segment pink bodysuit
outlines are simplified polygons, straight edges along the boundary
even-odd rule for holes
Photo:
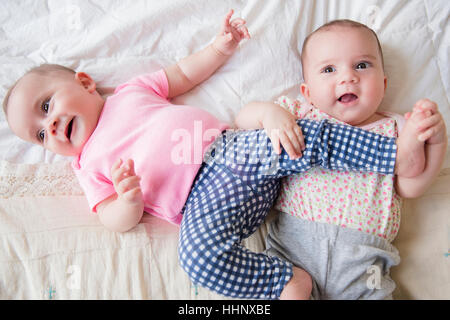
[[[141,177],[141,187],[144,199],[144,211],[176,224],[181,222],[181,211],[189,194],[194,179],[202,163],[203,155],[213,140],[230,126],[204,110],[184,105],[173,105],[168,100],[168,82],[164,69],[156,72],[137,77],[117,87],[113,95],[107,98],[96,128],[85,145],[80,155],[73,161],[72,166],[87,197],[90,208],[95,212],[98,204],[115,193],[110,173],[113,163],[119,159],[125,160],[132,158],[135,163],[135,173]]]

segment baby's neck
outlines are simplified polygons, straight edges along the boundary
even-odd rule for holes
[[[358,127],[363,127],[373,123],[380,120],[384,118],[385,117],[381,114],[377,112],[376,112],[373,114],[367,119],[360,123],[355,126]]]
[[[115,88],[113,87],[99,87],[98,89],[97,87],[97,91],[102,97],[106,97],[114,93]]]

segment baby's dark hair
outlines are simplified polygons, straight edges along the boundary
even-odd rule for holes
[[[75,74],[75,71],[69,68],[60,65],[54,64],[43,64],[29,70],[12,85],[7,92],[3,101],[3,110],[5,114],[7,117],[8,105],[11,94],[16,86],[22,78],[29,74],[33,73],[43,75],[47,75],[58,72],[63,72],[73,74]]]
[[[380,53],[383,70],[384,70],[384,61],[383,54],[380,42],[376,33],[370,28],[364,24],[352,20],[346,19],[337,19],[339,20],[334,20],[327,23],[323,25],[317,29],[307,36],[303,43],[301,54],[302,73],[304,78],[304,63],[305,61],[307,44],[313,35],[321,31],[326,31],[331,29],[336,26],[341,27],[356,28],[360,28],[365,29],[371,32],[374,36],[377,42],[378,48]]]

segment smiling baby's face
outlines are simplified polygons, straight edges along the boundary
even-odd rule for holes
[[[383,68],[381,54],[375,36],[369,31],[362,28],[335,26],[327,30],[323,30],[313,35],[307,45],[304,62],[304,73],[305,83],[301,85],[301,92],[308,102],[333,117],[352,125],[360,125],[369,121],[382,101],[386,87],[386,79]]]
[[[67,156],[76,156],[80,154],[85,144],[95,129],[103,107],[104,101],[97,91],[95,82],[86,73],[71,73],[60,71],[54,71],[47,74],[30,73],[21,78],[12,91],[8,100],[7,113],[8,123],[13,132],[19,137],[34,144],[38,144],[55,153]]]

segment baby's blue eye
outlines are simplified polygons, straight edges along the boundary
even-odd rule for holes
[[[335,68],[330,66],[325,67],[322,71],[322,73],[331,73],[335,71]]]
[[[38,132],[38,139],[42,142],[44,141],[45,137],[45,131],[43,128],[42,130]]]
[[[41,108],[43,112],[44,111],[46,113],[48,113],[49,107],[50,99],[46,99],[42,104]]]
[[[41,105],[41,109],[46,115],[49,111],[50,101],[50,98],[48,98],[44,100]],[[45,131],[46,130],[42,129],[37,133],[37,138],[40,142],[44,142],[45,136]]]
[[[356,69],[365,69],[369,67],[369,63],[365,62],[360,62],[362,63],[358,63],[356,67]]]

